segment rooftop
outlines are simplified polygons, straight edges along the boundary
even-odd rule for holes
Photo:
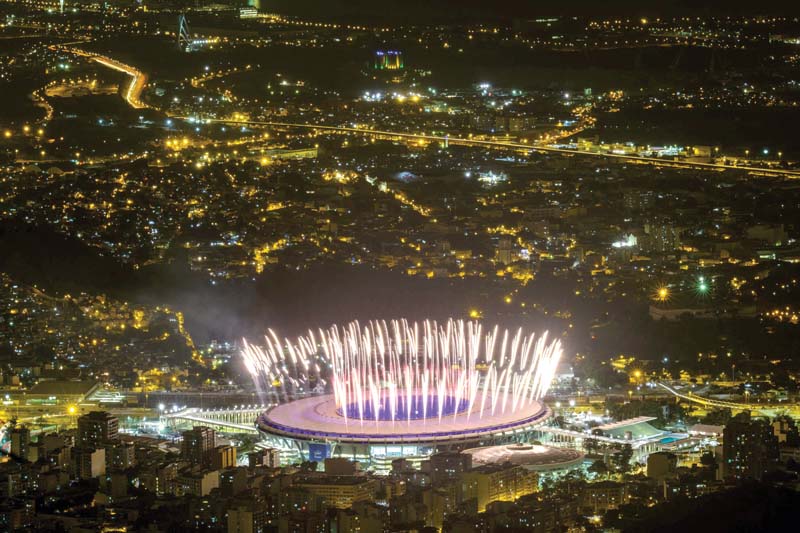
[[[89,380],[50,380],[46,381],[41,381],[32,387],[27,393],[30,395],[67,396],[85,396],[91,393],[95,388],[99,386],[98,382]]]
[[[300,474],[295,477],[294,484],[299,485],[356,485],[368,482],[372,479],[364,475],[329,475],[318,473],[310,473],[308,474]]]
[[[635,440],[654,437],[666,433],[652,426],[649,422],[657,419],[654,417],[641,416],[612,423],[599,426],[595,429],[602,431],[605,435],[616,438],[627,439],[630,433],[630,439]]]
[[[509,463],[522,466],[530,470],[549,470],[572,467],[581,463],[584,458],[584,454],[577,450],[538,445],[520,444],[506,445],[482,447],[467,450],[463,453],[471,455],[474,464],[479,465],[498,464]]]

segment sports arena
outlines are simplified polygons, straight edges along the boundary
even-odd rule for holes
[[[279,449],[291,459],[320,460],[330,457],[345,457],[360,461],[369,468],[387,470],[394,458],[422,460],[435,451],[531,441],[533,431],[552,414],[542,402],[562,352],[560,342],[519,330],[511,332],[496,327],[486,330],[478,323],[451,320],[441,324],[431,321],[416,323],[400,321],[372,321],[363,326],[356,322],[308,334],[299,338],[280,340],[271,330],[262,345],[244,343],[243,358],[263,398],[274,404],[258,416],[257,427],[267,445]]]

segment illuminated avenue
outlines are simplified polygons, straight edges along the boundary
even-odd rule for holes
[[[431,142],[506,150],[520,150],[527,153],[534,151],[586,156],[603,157],[644,164],[651,164],[677,168],[690,168],[721,171],[727,169],[735,169],[753,173],[757,175],[796,177],[800,177],[800,170],[789,170],[743,166],[720,163],[709,163],[674,161],[645,157],[593,152],[546,146],[465,138],[415,133],[384,131],[367,128],[274,122],[227,119],[206,119],[190,117],[175,117],[183,120],[207,122],[216,122],[286,128],[298,128],[314,130],[361,134],[381,138]]]
[[[432,142],[507,150],[537,151],[586,156],[605,157],[645,164],[652,164],[682,168],[692,168],[713,170],[736,169],[754,173],[758,175],[773,175],[791,177],[800,177],[800,170],[789,170],[753,167],[720,163],[710,163],[671,161],[656,158],[584,151],[565,148],[517,143],[493,141],[417,133],[387,131],[365,128],[265,121],[257,121],[229,119],[199,118],[201,122],[215,122],[289,128],[300,128],[341,133],[357,133],[382,138]],[[147,82],[147,76],[135,68],[110,58],[84,52],[73,48],[69,52],[88,57],[104,66],[123,72],[132,78],[131,82],[123,96],[130,105],[137,109],[144,107],[140,99],[141,94]],[[172,118],[194,121],[195,117],[184,117],[176,116]]]

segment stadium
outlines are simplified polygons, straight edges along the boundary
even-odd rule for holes
[[[347,457],[375,470],[387,470],[395,458],[419,461],[437,451],[531,441],[535,430],[547,420],[552,411],[540,400],[547,390],[561,354],[561,342],[517,331],[513,333],[496,328],[484,331],[478,322],[449,321],[441,325],[429,320],[420,324],[403,321],[371,322],[362,327],[356,322],[283,342],[271,331],[262,346],[245,343],[242,355],[258,389],[273,404],[260,415],[255,423],[266,445],[281,450],[288,460],[321,460],[330,457]]]

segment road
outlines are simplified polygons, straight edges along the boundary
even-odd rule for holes
[[[365,135],[384,138],[428,142],[438,142],[457,145],[495,149],[550,153],[565,155],[596,157],[619,160],[637,164],[643,164],[664,167],[696,169],[713,171],[738,170],[765,176],[772,176],[790,178],[800,178],[800,170],[792,170],[731,165],[723,163],[712,163],[673,161],[659,158],[620,154],[604,153],[515,142],[484,140],[436,135],[431,135],[341,126],[335,126],[301,123],[223,119],[202,119],[203,122],[209,122],[316,130]],[[76,48],[61,46],[57,48],[91,59],[104,66],[125,73],[133,79],[122,96],[131,106],[138,109],[146,107],[140,98],[147,81],[147,76],[136,68],[109,57]],[[190,117],[175,116],[174,118],[189,120]]]
[[[141,100],[141,95],[147,82],[147,76],[139,70],[131,66],[109,57],[77,48],[60,45],[55,45],[51,48],[62,50],[94,61],[105,67],[124,73],[132,79],[123,93],[123,97],[129,105],[136,109],[141,109],[147,107]]]
[[[659,382],[657,384],[678,398],[702,405],[707,407],[726,408],[734,412],[745,411],[757,412],[769,416],[775,416],[780,413],[787,413],[793,418],[800,419],[800,405],[787,403],[780,404],[739,403],[702,397],[689,392],[685,394],[663,383]]]
[[[199,119],[203,122],[266,126],[271,127],[294,128],[357,134],[393,139],[428,142],[439,142],[448,144],[496,149],[513,150],[606,158],[620,160],[633,163],[652,165],[662,167],[685,168],[717,171],[736,170],[754,173],[761,175],[791,178],[800,178],[800,170],[793,170],[740,166],[718,163],[710,163],[675,161],[658,158],[596,152],[512,142],[472,139],[468,138],[420,134],[340,126],[334,126],[300,123],[223,119]],[[192,118],[177,116],[178,119],[190,120]]]

